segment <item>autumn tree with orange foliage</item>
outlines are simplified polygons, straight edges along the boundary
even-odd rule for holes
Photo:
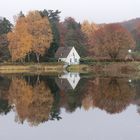
[[[82,31],[85,35],[89,42],[90,44],[90,41],[93,37],[93,35],[97,29],[98,30],[100,27],[100,26],[94,23],[89,23],[86,19],[81,25],[81,29]]]
[[[85,38],[85,43],[87,47],[88,48],[86,48],[89,53],[90,53],[89,47],[93,47],[94,45],[94,41],[93,37],[95,33],[95,31],[97,31],[101,26],[100,24],[100,26],[94,23],[89,23],[89,21],[85,20],[81,25],[81,29],[84,34]]]
[[[9,48],[12,59],[12,61],[21,60],[23,60],[27,54],[31,52],[32,46],[32,36],[33,35],[29,34],[28,29],[28,25],[25,17],[19,17],[13,30],[13,32],[11,32],[8,34],[8,38],[10,43],[9,44]]]
[[[31,33],[32,37],[32,50],[36,55],[37,60],[39,63],[39,57],[43,55],[44,55],[45,51],[50,47],[50,43],[52,42],[52,33],[49,21],[47,17],[42,17],[38,11],[33,11],[35,12],[29,12],[29,13],[26,18],[28,23],[28,31],[30,35]]]
[[[132,36],[133,34],[134,39],[136,42],[136,50],[138,50],[139,52],[140,48],[140,22],[135,29],[131,31]]]
[[[130,33],[124,28],[119,24],[107,24],[100,28],[94,33],[93,38],[93,46],[90,46],[89,51],[90,49],[91,54],[96,51],[97,54],[106,55],[107,55],[112,59],[114,60],[115,59],[119,56],[120,52],[123,53],[127,53],[128,51],[128,49],[135,48],[135,43]],[[123,52],[120,51],[124,50],[123,51]]]
[[[12,58],[13,61],[18,60],[23,60],[28,53],[33,52],[36,54],[37,61],[39,62],[39,57],[45,53],[46,49],[48,49],[52,40],[52,33],[49,21],[47,17],[42,17],[38,11],[31,11],[33,12],[29,12],[27,16],[22,16],[17,18],[16,24],[13,30],[13,31],[8,34],[8,38],[10,43],[9,46],[9,48]]]

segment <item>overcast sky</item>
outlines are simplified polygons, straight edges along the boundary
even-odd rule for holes
[[[26,12],[30,10],[35,10],[52,9],[56,10],[57,9],[61,11],[62,12],[61,14],[62,20],[66,17],[70,16],[75,18],[76,20],[81,22],[86,19],[90,21],[92,21],[96,23],[105,23],[122,21],[127,20],[133,18],[140,17],[140,0],[1,0],[0,7],[0,16],[2,16],[6,17],[10,20],[12,21],[13,20],[13,16],[20,12],[21,11]]]

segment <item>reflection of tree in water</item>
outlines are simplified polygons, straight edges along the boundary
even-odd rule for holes
[[[131,87],[132,85],[135,89],[136,93],[136,95],[132,103],[136,105],[137,105],[137,111],[140,115],[140,79],[136,79],[131,82]]]
[[[61,91],[60,95],[61,93],[61,98],[59,106],[62,108],[66,108],[64,109],[68,112],[73,112],[77,109],[76,108],[80,106],[80,103],[78,97],[79,95],[74,91],[68,91],[66,94],[64,91]]]
[[[6,114],[10,111],[12,107],[9,105],[8,98],[8,91],[10,83],[11,82],[9,78],[1,76],[0,77],[0,114]]]
[[[117,113],[122,111],[123,110],[130,104],[134,97],[135,93],[133,89],[129,86],[128,81],[127,79],[121,79],[112,78],[108,79],[102,79],[100,88],[100,92],[102,96],[101,95],[102,100],[100,102],[98,99],[99,104],[96,105],[101,108],[101,109],[105,109],[107,112],[112,113]],[[96,100],[95,103],[96,104]]]
[[[13,79],[12,77],[12,81],[9,89],[9,100],[10,104],[13,104],[15,106],[17,113],[19,121],[22,122],[25,120],[28,113],[28,107],[29,105],[32,101],[32,87],[27,85],[27,83],[22,79],[21,79],[14,77]]]
[[[100,78],[98,82],[97,78],[95,83],[95,80],[91,80],[89,81],[87,89],[87,94],[89,95],[85,95],[87,101],[86,102],[89,106],[85,105],[85,100],[84,98],[83,103],[85,107],[85,108],[89,108],[90,105],[93,106],[98,107],[101,109],[105,110],[109,113],[118,113],[125,109],[130,103],[133,99],[135,94],[134,89],[129,86],[128,81],[127,79],[117,78]]]
[[[46,87],[42,81],[41,83],[35,86],[33,90],[33,95],[32,102],[29,106],[29,111],[28,118],[29,122],[32,122],[34,124],[39,124],[41,122],[47,121],[49,118],[49,116],[52,106],[54,100],[53,99],[53,95],[52,95],[50,90],[48,86]]]
[[[94,93],[97,93],[98,91],[99,80],[100,79],[96,78],[92,80],[89,80],[87,81],[85,87],[84,85],[84,90],[81,92],[84,92],[84,95],[82,101],[82,106],[83,106],[85,110],[87,110],[92,107],[94,107],[93,103]]]
[[[137,105],[137,113],[140,114],[140,105]]]
[[[67,112],[72,112],[76,110],[76,108],[80,108],[82,105],[87,111],[91,107],[97,107],[101,109],[105,110],[109,113],[116,113],[120,112],[127,107],[134,97],[135,93],[133,86],[130,86],[127,79],[123,78],[99,78],[89,79],[85,78],[81,79],[77,86],[74,90],[70,90],[64,91],[58,88],[55,82],[55,77],[43,76],[37,77],[39,76],[13,76],[11,81],[0,76],[0,113],[8,113],[13,105],[17,115],[16,120],[22,124],[26,119],[31,125],[37,125],[48,120],[61,119],[60,114],[60,108],[65,108]]]
[[[12,82],[9,91],[10,95],[9,97],[10,103],[15,105],[16,110],[17,114],[17,121],[18,121],[23,123],[26,119],[28,121],[33,125],[37,125],[42,122],[47,121],[49,118],[49,114],[51,110],[53,102],[53,95],[52,95],[50,90],[49,87],[42,82],[38,83],[37,85],[33,87],[30,85],[28,85],[24,79],[14,78],[13,77]]]
[[[59,93],[60,93],[59,89],[55,82],[55,77],[51,76],[47,76],[47,77],[42,76],[41,78],[45,83],[45,85],[48,85],[50,89],[52,94],[53,94],[54,100],[50,115],[50,120],[56,120],[54,119],[58,120],[62,119],[60,115],[60,109],[58,103],[59,105],[60,99],[61,98]]]
[[[78,84],[74,90],[68,89],[70,90],[64,90],[60,89],[60,95],[61,97],[59,105],[61,108],[66,108],[64,109],[68,112],[73,112],[79,107],[80,109],[81,105],[81,101],[83,92],[82,92],[84,89],[86,85],[87,79],[84,79],[84,78],[80,80]]]

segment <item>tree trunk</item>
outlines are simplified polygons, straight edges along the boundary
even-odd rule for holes
[[[39,56],[39,55],[40,54],[36,53],[37,62],[39,63],[39,58],[40,60]]]
[[[13,64],[14,62],[14,60],[12,56],[11,55],[11,60]]]
[[[109,55],[113,61],[114,60],[116,59],[118,54],[109,53]]]
[[[38,85],[40,82],[40,75],[37,76],[37,80],[36,84]]]
[[[20,61],[23,65],[25,61],[25,59],[23,58],[21,58]]]
[[[28,76],[28,84],[30,84],[30,76]]]
[[[27,56],[28,62],[30,62],[30,53],[28,53]]]

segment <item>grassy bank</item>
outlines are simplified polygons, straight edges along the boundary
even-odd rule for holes
[[[88,73],[101,74],[105,75],[120,76],[128,76],[139,75],[140,77],[140,62],[132,61],[134,62],[94,62],[87,65],[83,64],[79,65],[73,65],[68,67],[68,71],[72,71],[74,72],[78,71],[82,73]]]
[[[90,66],[88,65],[83,64],[79,65],[71,65],[66,68],[67,71],[70,72],[74,72],[87,73],[90,71]]]
[[[33,72],[37,73],[35,72],[51,73],[59,73],[63,72],[63,64],[61,63],[46,63],[34,64],[30,63],[27,63],[23,64],[1,64],[0,67],[0,73],[35,73]]]
[[[134,62],[97,62],[90,65],[88,66],[90,66],[90,70],[93,71],[102,72],[106,72],[113,73],[111,72],[116,73],[130,73],[139,72],[140,70],[140,62],[132,61]]]
[[[86,64],[75,65],[71,65],[66,68],[67,71],[72,72],[89,73],[101,74],[118,75],[130,75],[139,74],[140,76],[140,62],[132,61],[134,62],[94,62],[86,65]],[[27,63],[23,64],[1,64],[0,67],[0,73],[6,73],[4,74],[13,73],[61,73],[64,71],[63,64],[61,63],[42,63],[38,64],[34,63],[35,64],[30,63]]]

